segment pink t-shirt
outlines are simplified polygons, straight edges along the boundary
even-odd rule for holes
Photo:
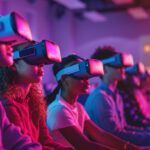
[[[48,106],[47,113],[47,125],[49,129],[50,134],[53,138],[53,139],[62,144],[66,146],[71,146],[73,149],[73,147],[65,138],[59,131],[59,129],[67,127],[73,126],[77,127],[83,134],[84,126],[84,124],[86,120],[90,120],[90,119],[84,108],[81,104],[77,102],[75,106],[73,106],[68,103],[59,95],[57,95],[56,99]]]

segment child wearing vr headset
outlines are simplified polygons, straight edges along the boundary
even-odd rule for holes
[[[1,101],[5,109],[7,115],[10,121],[21,128],[22,133],[29,135],[33,141],[39,142],[42,146],[43,149],[52,149],[52,148],[60,150],[70,149],[72,148],[65,147],[53,141],[49,134],[48,129],[45,122],[46,112],[43,96],[40,83],[44,74],[43,67],[46,63],[50,64],[53,61],[47,57],[45,59],[45,55],[42,56],[43,52],[39,54],[39,51],[50,51],[49,46],[45,45],[45,49],[42,42],[37,44],[34,40],[30,42],[24,43],[14,46],[14,62],[13,66],[7,67],[0,67],[0,80],[1,84],[0,89],[0,93],[3,98]],[[52,43],[54,47],[58,48],[57,44]],[[16,54],[17,50],[20,52]],[[43,49],[38,48],[42,47]]]
[[[103,68],[100,66],[102,65],[100,61],[92,59],[86,60],[76,55],[70,55],[63,58],[61,63],[55,63],[53,66],[53,71],[57,81],[58,85],[54,91],[54,92],[47,96],[47,100],[49,104],[47,111],[47,124],[51,135],[52,135],[53,139],[65,145],[71,146],[75,149],[81,150],[85,149],[88,150],[95,149],[93,150],[108,149],[126,149],[126,145],[128,149],[137,149],[136,147],[130,144],[127,145],[126,142],[106,132],[94,124],[90,119],[84,108],[81,104],[77,102],[78,96],[81,94],[85,94],[88,92],[89,84],[88,78],[94,77],[95,76],[99,76],[103,75]],[[84,130],[87,135],[91,138],[97,142],[94,142],[90,140],[83,134]]]
[[[150,104],[150,67],[146,66],[148,67],[145,67],[145,73],[144,74],[140,76],[141,86],[140,87],[142,91],[142,93],[146,96],[148,104],[149,102]]]
[[[14,124],[10,123],[7,117],[4,109],[1,103],[0,104],[0,149],[10,149],[21,150],[19,149],[26,150],[34,150],[32,149],[38,150],[42,150],[42,147],[36,142],[32,142],[32,141],[29,136],[25,135],[24,135],[20,132],[20,128],[16,127]],[[0,33],[0,66],[11,66],[13,63],[12,52],[12,48],[10,44],[8,38],[6,43],[5,41],[4,43],[2,33],[1,34],[2,30],[1,28]],[[0,23],[1,25],[7,21],[4,22],[3,19],[4,18],[6,17],[1,17],[0,19]],[[5,28],[5,32],[7,32],[7,28]],[[8,22],[7,24],[9,24]],[[18,42],[20,42],[19,40]],[[14,35],[15,37],[15,34]]]
[[[125,71],[126,75],[126,79],[122,81],[118,82],[118,86],[119,92],[123,100],[124,105],[124,109],[126,120],[128,124],[136,127],[140,127],[146,129],[149,127],[150,127],[150,121],[147,115],[149,115],[149,108],[148,103],[146,99],[146,96],[143,94],[141,89],[140,86],[141,85],[140,76],[144,75],[145,71],[145,69],[144,65],[140,62],[131,67],[126,68]]]
[[[94,122],[100,127],[106,131],[115,135],[121,138],[122,139],[139,146],[150,146],[150,134],[147,132],[143,132],[145,131],[139,132],[135,130],[136,129],[131,127],[127,129],[128,125],[126,123],[125,117],[124,115],[123,102],[120,95],[119,94],[117,89],[117,85],[118,81],[125,79],[125,67],[133,66],[133,60],[132,55],[124,53],[119,53],[118,51],[111,47],[107,46],[103,47],[98,47],[92,56],[92,58],[97,59],[102,61],[104,65],[104,74],[101,78],[101,81],[99,86],[91,93],[87,99],[85,104],[85,108],[92,120]]]
[[[6,54],[7,56],[7,60],[8,64],[5,63],[5,65],[11,65],[13,66],[7,67],[0,67],[0,81],[1,85],[0,87],[1,101],[5,109],[7,115],[10,121],[21,128],[22,133],[29,135],[34,142],[38,142],[42,145],[42,149],[59,149],[57,150],[72,149],[63,146],[53,141],[49,135],[47,127],[45,121],[45,106],[43,102],[42,94],[39,88],[40,85],[38,84],[42,79],[44,73],[42,68],[44,64],[49,64],[55,62],[60,62],[61,58],[59,49],[58,45],[52,42],[46,40],[36,44],[36,42],[31,40],[30,34],[27,22],[21,17],[18,14],[14,13],[3,18],[0,18],[1,31],[0,38],[3,44],[1,45],[2,49],[7,48]],[[24,145],[20,145],[20,149],[29,149],[33,148],[37,149],[41,149],[41,146],[36,143],[30,143],[26,136],[22,137],[22,141],[20,140]],[[14,57],[12,60],[12,49],[6,45],[14,45]],[[23,138],[26,138],[26,145],[23,142]],[[9,138],[7,136],[7,142],[9,142]],[[17,143],[16,143],[16,150],[19,146],[17,148]],[[14,58],[14,64],[12,64]],[[12,144],[12,148],[15,148]],[[28,48],[26,47],[31,46]],[[25,145],[25,148],[23,146]]]

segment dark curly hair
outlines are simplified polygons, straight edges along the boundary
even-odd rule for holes
[[[116,49],[110,46],[105,46],[103,47],[99,46],[95,51],[91,57],[91,58],[96,59],[97,59],[101,60],[106,59],[117,54],[118,52]]]
[[[25,103],[23,102],[27,99],[23,99],[24,95],[24,90],[18,85],[17,84],[18,78],[18,74],[16,70],[15,70],[13,66],[9,67],[0,67],[0,94],[4,99],[7,98],[11,98],[11,99],[20,103]],[[39,83],[32,83],[29,91],[26,98],[31,100],[28,101],[29,109],[31,115],[35,115],[35,114],[39,116],[40,117],[46,117],[46,110],[43,93],[42,87],[40,90],[41,84]],[[24,48],[32,44],[36,44],[35,43],[34,41],[27,43],[16,46],[15,45],[15,50],[17,50],[21,48]],[[14,63],[15,65],[15,62]]]

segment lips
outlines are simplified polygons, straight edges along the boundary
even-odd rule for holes
[[[39,70],[38,73],[39,76],[44,76],[44,71],[43,70]]]

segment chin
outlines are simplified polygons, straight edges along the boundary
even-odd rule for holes
[[[123,76],[125,75],[121,76],[117,79],[120,81],[121,80],[125,80],[125,76]]]
[[[39,83],[43,80],[40,78],[33,78],[35,79],[30,79],[30,82],[33,83]]]
[[[38,83],[42,81],[42,77],[39,77],[36,81],[36,83]]]
[[[84,90],[79,94],[87,94],[88,93],[88,89],[86,89]]]
[[[39,83],[43,80],[35,80],[34,83]]]

